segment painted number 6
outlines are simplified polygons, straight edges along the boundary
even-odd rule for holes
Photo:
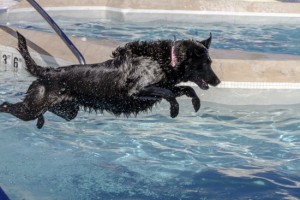
[[[14,67],[17,68],[18,68],[18,58],[16,57],[14,57]]]

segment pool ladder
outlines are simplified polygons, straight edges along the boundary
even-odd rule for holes
[[[80,64],[84,64],[86,63],[84,57],[68,37],[61,29],[56,23],[47,13],[35,0],[27,0],[35,9],[48,23],[53,29],[57,34],[64,42],[75,56],[78,60]]]

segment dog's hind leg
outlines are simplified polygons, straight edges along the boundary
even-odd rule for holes
[[[27,106],[26,103],[22,102],[17,103],[15,104],[11,104],[7,102],[4,102],[4,103],[0,105],[0,112],[3,112],[11,114],[20,119],[24,121],[28,121],[37,119],[37,128],[42,128],[44,124],[44,118],[42,114],[36,115],[39,113],[36,109],[32,109]]]
[[[18,118],[22,120],[27,121],[38,119],[37,124],[38,129],[39,128],[43,128],[42,127],[44,123],[43,113],[47,111],[47,107],[46,102],[47,102],[45,87],[37,81],[34,81],[28,90],[25,99],[21,102],[20,102],[13,104],[6,102],[0,105],[0,112],[3,112],[11,114]]]
[[[176,96],[171,90],[163,88],[153,86],[149,86],[147,87],[146,87],[138,93],[136,97],[141,99],[145,99],[150,98],[150,99],[157,98],[159,99],[162,98],[168,101],[170,104],[171,105],[170,112],[171,117],[174,118],[178,115],[179,111],[179,105],[176,99]]]
[[[196,112],[200,109],[201,103],[200,99],[193,88],[188,86],[176,86],[171,89],[171,90],[176,96],[177,97],[184,95],[186,95],[188,97],[192,98],[192,102],[195,112]]]

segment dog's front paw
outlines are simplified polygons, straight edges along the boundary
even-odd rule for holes
[[[176,103],[172,103],[171,106],[170,112],[170,116],[173,118],[177,117],[177,116],[179,113],[179,105],[176,101]]]
[[[198,97],[194,97],[192,98],[192,102],[195,112],[196,112],[200,109],[201,103],[199,98]]]

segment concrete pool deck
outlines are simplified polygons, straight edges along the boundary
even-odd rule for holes
[[[145,9],[152,9],[175,10],[186,10],[209,11],[215,11],[238,12],[247,12],[270,13],[300,13],[300,3],[288,3],[272,0],[250,0],[246,1],[228,0],[186,0],[172,0],[172,4],[169,0],[129,0],[131,1],[125,0],[74,0],[70,1],[52,0],[38,0],[37,2],[44,7],[56,7],[77,6],[83,6],[87,7],[92,6],[104,6],[118,8]],[[20,3],[13,7],[14,9],[21,8],[26,8],[31,7],[26,0],[21,0]]]

